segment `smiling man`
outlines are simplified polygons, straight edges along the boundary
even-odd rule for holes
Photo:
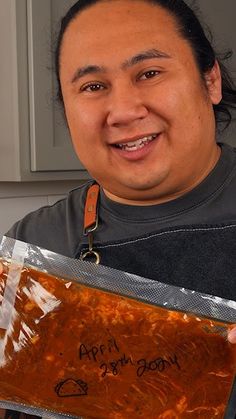
[[[106,195],[117,202],[141,205],[162,203],[178,197],[191,190],[205,178],[219,160],[220,150],[215,141],[215,119],[212,105],[218,104],[221,99],[221,78],[217,62],[205,75],[203,79],[196,64],[194,53],[188,41],[184,40],[177,29],[176,19],[164,9],[145,2],[126,1],[100,2],[90,8],[86,9],[71,22],[64,35],[60,53],[60,77],[63,97],[67,119],[75,149],[84,165],[102,187]],[[100,30],[94,30],[94,22],[99,22]]]
[[[67,198],[50,207],[45,207],[27,216],[13,226],[7,235],[74,258],[81,257],[88,248],[88,237],[83,234],[84,208],[89,187],[95,182],[100,186],[97,229],[93,233],[93,245],[100,257],[102,264],[178,286],[236,301],[236,150],[216,142],[216,124],[231,121],[230,111],[236,107],[236,90],[227,72],[216,55],[193,11],[181,0],[80,0],[74,5],[63,19],[57,45],[56,66],[59,99],[61,100],[76,153],[91,175],[93,180],[71,192]],[[89,253],[93,252],[91,239]]]

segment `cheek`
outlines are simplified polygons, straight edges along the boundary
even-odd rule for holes
[[[161,116],[165,121],[173,123],[175,120],[175,123],[183,120],[182,115],[188,111],[189,106],[189,100],[186,96],[186,87],[175,83],[166,84],[160,90],[159,86],[154,93],[153,90],[149,96],[149,97],[152,108],[152,111]]]
[[[95,116],[93,112],[92,113],[86,110],[85,107],[71,106],[66,108],[66,113],[67,121],[73,145],[77,155],[83,164],[89,169],[91,164],[94,164],[94,159],[96,156],[100,155],[101,150],[101,143],[100,139],[102,138],[101,130],[99,120],[99,118]],[[94,158],[91,158],[93,154]]]
[[[157,101],[156,109],[162,109],[162,116],[167,125],[167,138],[169,146],[171,147],[174,160],[177,156],[182,156],[184,151],[188,154],[193,153],[193,150],[197,150],[204,137],[204,132],[209,128],[206,126],[209,113],[209,105],[204,91],[194,86],[196,85],[187,81],[185,82],[171,87],[165,90],[165,93],[162,100]]]
[[[78,106],[75,104],[71,105],[67,103],[66,105],[65,103],[65,109],[66,117],[71,137],[74,144],[76,143],[77,139],[77,137],[80,137],[89,136],[89,132],[90,132],[93,126],[93,119],[88,116],[86,112],[80,110]]]
[[[168,105],[170,112],[173,118],[173,125],[184,134],[185,133],[189,138],[194,137],[194,133],[198,134],[202,129],[204,122],[209,111],[209,107],[204,93],[196,89],[192,85],[190,86],[186,85],[184,89],[177,94],[172,96],[172,98]]]
[[[71,132],[77,131],[78,132],[83,133],[83,135],[88,136],[93,133],[101,127],[103,116],[101,111],[102,107],[100,105],[98,109],[92,104],[85,103],[85,104],[78,100],[76,100],[67,106],[65,106],[67,119]]]

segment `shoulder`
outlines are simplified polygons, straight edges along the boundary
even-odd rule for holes
[[[228,144],[221,144],[222,154],[222,158],[220,159],[224,162],[222,163],[226,168],[227,166],[228,177],[235,181],[236,177],[236,148]]]
[[[66,197],[56,202],[55,204],[42,207],[28,214],[22,219],[15,223],[11,229],[6,234],[7,236],[29,243],[51,250],[55,252],[64,254],[69,256],[73,256],[73,251],[81,236],[83,228],[83,211],[86,194],[88,188],[92,182],[86,182],[86,183],[70,191]]]
[[[229,143],[219,143],[220,146],[226,157],[230,159],[232,158],[236,159],[236,147],[228,144]],[[236,161],[235,162],[236,164]]]

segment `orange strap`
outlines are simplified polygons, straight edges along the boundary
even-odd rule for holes
[[[84,234],[86,235],[90,232],[95,230],[97,227],[98,222],[97,209],[100,186],[96,184],[93,184],[93,185],[89,187],[86,198],[84,214]]]

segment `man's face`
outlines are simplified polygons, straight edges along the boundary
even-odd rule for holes
[[[163,9],[143,1],[118,0],[100,2],[83,11],[71,22],[64,35],[61,52],[60,72],[62,89],[67,119],[75,150],[83,164],[111,198],[121,202],[145,204],[166,201],[181,195],[191,189],[201,181],[214,166],[219,156],[219,152],[215,142],[215,125],[212,103],[218,103],[221,98],[221,91],[219,71],[216,67],[208,76],[205,84],[201,78],[190,45],[179,35],[174,19]]]

